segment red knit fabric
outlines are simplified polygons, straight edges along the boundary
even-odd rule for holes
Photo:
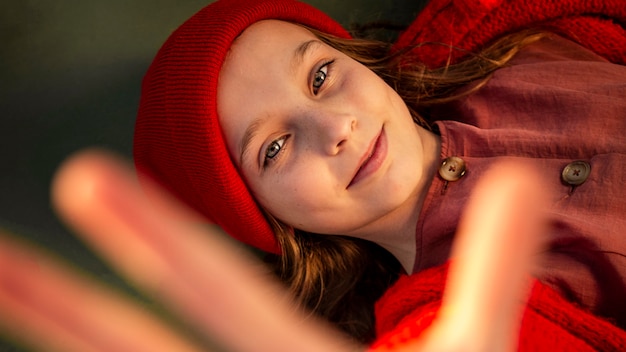
[[[440,43],[445,45],[428,45],[415,49],[412,56],[406,63],[422,62],[431,67],[437,67],[445,64],[450,58],[453,63],[465,56],[467,52],[476,52],[500,36],[529,28],[538,28],[552,31],[571,39],[614,62],[621,64],[626,63],[626,2],[621,0],[454,0],[432,0],[411,25],[400,37],[395,46],[395,50],[426,42]],[[451,45],[464,50],[450,50]]]
[[[134,161],[140,177],[153,179],[221,227],[234,238],[268,252],[280,252],[272,231],[229,157],[217,118],[216,95],[218,75],[228,50],[235,38],[251,24],[264,19],[278,19],[300,23],[337,36],[348,37],[347,31],[329,17],[311,6],[291,0],[220,0],[204,8],[178,28],[169,38],[157,54],[144,79],[134,138]]]
[[[533,286],[528,304],[524,313],[518,344],[519,351],[624,351],[626,347],[626,332],[607,322],[567,302],[554,290],[536,281]],[[380,337],[372,346],[371,350],[392,350],[413,341],[433,322],[441,303],[448,266],[444,265],[410,276],[403,276],[381,299],[377,305],[377,332]]]

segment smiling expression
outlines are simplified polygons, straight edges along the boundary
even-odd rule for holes
[[[282,21],[268,20],[256,23],[245,30],[232,46],[220,73],[217,98],[219,119],[230,155],[259,204],[280,220],[299,229],[316,233],[339,234],[371,239],[372,234],[383,232],[394,222],[410,213],[425,188],[423,148],[422,141],[423,129],[414,124],[406,105],[393,89],[366,67],[322,42],[311,32],[302,27]]]

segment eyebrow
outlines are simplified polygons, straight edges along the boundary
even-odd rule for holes
[[[258,118],[253,121],[246,129],[241,140],[240,147],[240,163],[243,167],[244,159],[245,155],[248,153],[250,144],[255,135],[257,134],[263,122],[268,118],[266,117],[262,118]],[[259,168],[261,167],[257,156],[257,163]]]
[[[301,64],[309,50],[314,46],[323,44],[320,40],[316,39],[312,39],[304,42],[299,45],[295,50],[292,59],[291,63],[291,67],[295,69],[299,64]]]

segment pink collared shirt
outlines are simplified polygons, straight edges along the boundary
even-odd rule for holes
[[[441,160],[451,156],[461,157],[467,170],[459,180],[451,182],[438,177],[433,180],[418,221],[416,234],[417,250],[414,273],[446,262],[461,211],[476,181],[482,173],[497,161],[509,158],[519,161],[519,172],[524,173],[528,164],[540,171],[555,195],[552,207],[548,249],[534,275],[570,300],[616,322],[619,327],[626,328],[626,67],[614,64],[567,40],[554,36],[527,47],[514,58],[510,66],[497,71],[487,85],[474,94],[455,103],[432,110],[432,116],[439,120],[435,124],[442,138]],[[569,165],[570,176],[584,180],[583,184],[573,185],[567,183],[562,171]],[[590,170],[579,170],[581,165],[587,165]]]

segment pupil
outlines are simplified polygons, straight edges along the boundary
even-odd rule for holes
[[[325,79],[326,74],[324,72],[320,71],[316,73],[315,78],[314,85],[317,87],[321,85]]]
[[[280,146],[275,142],[273,142],[268,149],[268,151],[267,156],[271,158],[275,156],[278,152],[280,150]]]

